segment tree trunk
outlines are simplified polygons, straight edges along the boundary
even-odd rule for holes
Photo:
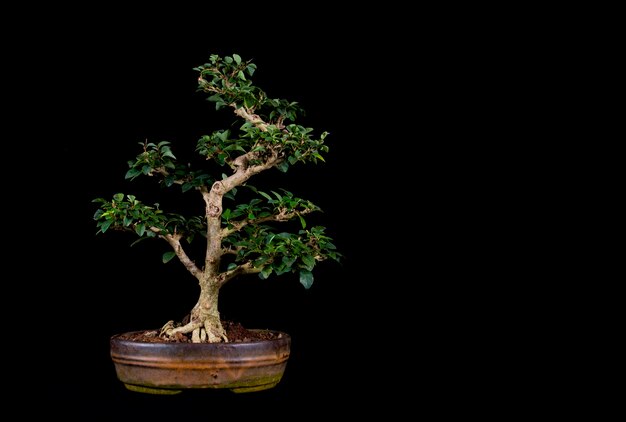
[[[211,343],[223,341],[227,342],[228,340],[222,325],[218,308],[219,288],[216,283],[212,283],[209,281],[205,283],[201,283],[201,289],[199,299],[197,303],[194,307],[191,313],[191,321],[196,320],[202,322],[202,326],[198,329],[194,330],[192,338],[197,343],[195,336],[199,336],[201,342],[207,341]],[[206,334],[207,340],[203,340]]]
[[[200,295],[198,301],[190,313],[190,321],[184,326],[173,328],[171,321],[163,327],[162,332],[169,336],[172,336],[178,333],[192,333],[192,341],[195,343],[205,342],[214,343],[223,341],[228,342],[227,336],[223,327],[218,309],[219,285],[217,282],[210,279],[205,279],[200,284]]]

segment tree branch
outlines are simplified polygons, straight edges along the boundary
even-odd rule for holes
[[[230,248],[223,248],[222,251],[222,255],[226,255],[228,254],[233,255],[237,255],[240,248],[234,249]]]
[[[242,185],[250,178],[256,174],[273,167],[283,161],[274,150],[270,149],[270,156],[266,158],[263,163],[250,165],[250,162],[258,158],[258,152],[249,152],[238,157],[233,161],[234,173],[230,176],[220,181],[222,187],[223,195],[234,188]]]
[[[230,280],[240,275],[247,274],[251,274],[260,273],[264,266],[258,267],[254,267],[251,261],[249,261],[236,267],[231,270],[224,272],[219,275],[219,285],[220,287]],[[266,264],[271,262],[271,260],[267,260]]]
[[[233,233],[240,231],[244,227],[248,225],[255,224],[260,224],[266,222],[272,221],[281,222],[285,222],[290,220],[298,215],[305,215],[313,211],[313,209],[305,209],[301,211],[285,212],[285,210],[281,209],[280,213],[269,216],[255,219],[251,220],[242,220],[229,223],[234,227],[230,228],[231,229],[226,228],[222,229],[221,235],[223,239]]]
[[[154,171],[155,174],[156,173],[160,174],[165,177],[169,176],[171,174],[163,167],[158,167],[160,168],[155,168],[154,167],[153,172],[148,173],[148,176],[152,176]],[[172,183],[181,185],[185,183],[185,180],[175,179]]]
[[[173,249],[177,256],[180,261],[191,274],[199,280],[201,280],[202,272],[189,257],[186,253],[180,241],[183,235],[177,234],[159,234],[161,231],[158,227],[151,227],[150,230],[158,234],[160,238],[161,238],[167,241]]]
[[[257,127],[262,131],[267,131],[268,124],[261,119],[261,117],[253,113],[249,113],[247,109],[243,107],[236,108],[236,104],[232,103],[229,105],[234,108],[234,113],[238,116],[251,123]]]

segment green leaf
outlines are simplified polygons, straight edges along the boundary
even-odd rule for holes
[[[233,56],[232,56],[237,65],[239,65],[241,62],[241,57],[237,54],[233,54]]]
[[[279,170],[282,172],[287,172],[289,166],[288,162],[284,161],[282,161],[276,166],[278,170]]]
[[[224,59],[227,64],[231,64],[233,62],[233,58],[229,56],[226,56]]]
[[[244,97],[244,105],[249,108],[253,107],[255,103],[254,99],[250,97],[246,97],[245,99]]]
[[[265,267],[259,274],[259,278],[263,279],[263,280],[267,279],[273,270],[271,267]]]
[[[125,175],[125,179],[130,179],[142,173],[141,172],[141,171],[137,169],[133,168],[130,168]]]
[[[266,263],[269,260],[269,256],[265,256],[267,255],[257,258],[253,263],[254,267],[259,267]]]
[[[124,197],[124,194],[122,193],[118,193],[114,195],[113,194],[113,199],[118,202],[119,202],[123,201]]]
[[[271,196],[264,192],[260,191],[257,192],[268,200],[268,201],[273,202],[274,202],[273,198]]]
[[[132,217],[125,216],[124,218],[124,222],[123,223],[125,227],[129,226],[132,222]]]
[[[229,271],[235,269],[237,266],[237,264],[233,263],[229,263],[227,267],[227,271]]]
[[[224,142],[226,142],[230,133],[229,129],[225,131],[221,131],[216,133],[215,136],[222,140]]]
[[[163,254],[162,258],[162,262],[165,263],[169,262],[172,259],[176,256],[176,253],[172,251],[171,251]]]
[[[113,222],[115,220],[108,220],[106,221],[105,221],[101,224],[100,229],[102,232],[102,233],[106,232]]]
[[[141,223],[142,224],[137,224],[135,227],[135,231],[139,236],[143,236],[143,235],[145,232],[145,224]]]
[[[298,213],[298,217],[299,217],[302,228],[305,229],[306,227],[306,222],[303,216],[299,214]]]
[[[280,275],[289,272],[291,269],[288,267],[282,266],[279,268],[275,268],[274,270],[276,274],[276,275]]]
[[[163,157],[169,157],[175,159],[176,159],[176,158],[170,150],[168,150],[162,153]]]
[[[283,255],[282,262],[286,267],[290,268],[296,260],[296,257],[284,256]]]
[[[313,256],[309,255],[305,255],[301,257],[302,261],[306,266],[308,271],[312,270],[315,265],[315,259]]]
[[[239,71],[238,74],[238,78],[245,81],[246,79],[244,74],[243,71]]]
[[[299,280],[301,284],[306,288],[304,289],[308,289],[312,286],[314,279],[313,275],[311,271],[303,270],[300,271],[300,276]]]

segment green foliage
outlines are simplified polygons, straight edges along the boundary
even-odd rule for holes
[[[209,95],[207,100],[215,104],[216,109],[231,108],[242,122],[228,130],[218,130],[208,135],[201,136],[196,145],[196,152],[214,166],[205,166],[208,171],[193,169],[190,164],[180,164],[173,153],[170,142],[140,142],[143,151],[128,163],[129,168],[125,176],[130,182],[141,176],[153,176],[165,188],[179,186],[182,192],[201,192],[206,198],[216,180],[230,181],[242,179],[231,178],[238,172],[251,170],[250,176],[271,168],[284,172],[297,163],[318,163],[329,150],[325,142],[327,131],[315,136],[312,129],[295,123],[305,113],[298,103],[283,99],[271,98],[262,90],[253,84],[252,78],[257,69],[255,64],[234,54],[230,56],[211,55],[208,62],[193,69],[198,72],[198,91]],[[320,210],[316,205],[283,189],[262,191],[246,183],[255,195],[246,202],[235,202],[235,196],[243,182],[229,183],[228,191],[223,193],[223,197],[232,200],[233,204],[224,205],[219,216],[203,215],[185,217],[179,214],[166,213],[159,209],[159,204],[146,205],[131,195],[115,194],[110,201],[100,198],[92,200],[100,205],[94,215],[99,234],[114,230],[132,233],[140,240],[174,235],[190,242],[198,235],[207,238],[207,220],[218,218],[222,228],[221,250],[230,255],[219,270],[235,272],[251,265],[257,270],[260,278],[289,273],[297,274],[302,285],[310,289],[314,279],[312,271],[318,262],[328,259],[339,261],[341,257],[322,226],[307,227],[306,214]],[[294,233],[287,231],[291,226],[284,227],[286,222],[291,220],[298,222],[301,229]],[[162,262],[167,263],[178,255],[169,250],[162,255]],[[221,178],[211,174],[221,174]]]
[[[320,210],[320,208],[308,200],[300,198],[294,197],[292,193],[282,188],[283,196],[273,191],[275,198],[265,192],[257,190],[254,186],[247,186],[264,199],[254,198],[249,202],[245,204],[238,204],[233,209],[227,208],[222,212],[222,219],[229,229],[243,220],[254,223],[258,220],[281,218],[294,213],[300,217],[304,229],[306,224],[302,215],[311,212]],[[289,218],[296,217],[294,215]]]
[[[111,229],[134,233],[141,238],[151,238],[167,234],[185,234],[189,243],[197,234],[206,235],[206,225],[201,217],[197,216],[186,218],[180,214],[166,213],[159,209],[159,204],[148,206],[136,199],[134,195],[125,195],[118,192],[110,201],[102,198],[97,198],[92,201],[101,204],[95,213],[93,219],[97,221],[98,233],[104,233]]]
[[[163,141],[157,144],[145,142],[139,144],[143,146],[143,152],[137,156],[135,161],[128,161],[129,168],[124,178],[133,180],[140,175],[153,175],[155,172],[171,170],[176,168],[174,162],[176,158],[173,154],[169,145],[171,143]]]
[[[247,225],[242,232],[236,232],[224,240],[225,244],[238,251],[235,259],[235,263],[253,262],[254,266],[264,269],[259,274],[260,278],[265,279],[272,273],[279,275],[286,273],[300,273],[300,280],[307,289],[313,282],[313,276],[309,274],[318,262],[328,259],[339,261],[342,255],[337,251],[332,239],[324,234],[325,228],[317,225],[309,230],[301,230],[297,233],[277,232],[269,225]]]
[[[263,129],[249,122],[245,122],[240,128],[240,133],[239,137],[232,137],[231,131],[217,131],[210,135],[204,135],[198,140],[196,149],[199,154],[215,161],[220,165],[232,165],[234,159],[243,154],[250,153],[256,153],[250,157],[250,165],[263,165],[267,156],[272,152],[285,157],[276,167],[285,173],[289,166],[301,162],[313,162],[324,161],[322,154],[328,152],[329,148],[324,144],[324,140],[329,133],[325,132],[317,139],[311,136],[313,129],[294,124],[280,128],[275,125],[264,126]]]
[[[202,171],[192,170],[189,165],[186,166],[178,164],[167,141],[163,141],[157,144],[145,142],[139,144],[143,146],[143,152],[136,156],[135,161],[128,161],[129,169],[124,178],[133,180],[139,176],[143,175],[150,176],[158,175],[162,177],[161,183],[168,187],[178,184],[181,185],[183,192],[203,186],[209,186],[215,181],[210,175]]]
[[[264,153],[272,151],[286,158],[275,166],[285,173],[290,166],[298,162],[311,162],[324,161],[322,154],[328,152],[328,146],[323,144],[328,133],[324,132],[317,138],[312,135],[313,130],[294,123],[298,116],[305,113],[298,103],[282,99],[270,99],[264,91],[253,85],[250,79],[257,67],[249,61],[244,61],[236,54],[231,57],[210,56],[210,62],[195,68],[199,72],[198,91],[210,94],[208,100],[215,103],[218,110],[226,106],[243,110],[249,117],[239,129],[241,134],[233,137],[229,131],[217,131],[211,135],[203,136],[198,142],[197,151],[208,158],[213,159],[221,165],[230,164],[234,153],[257,152],[251,164],[263,164]]]
[[[242,145],[241,140],[230,138],[230,130],[223,131],[222,130],[214,132],[212,135],[204,135],[198,140],[196,149],[199,154],[204,156],[208,159],[214,159],[219,165],[223,165],[240,155],[247,152]]]
[[[163,254],[162,259],[163,263],[167,263],[168,262],[176,256],[175,252],[171,251]]]
[[[245,106],[251,109],[261,106],[267,99],[266,94],[260,89],[252,84],[248,78],[252,76],[256,70],[256,65],[249,61],[242,61],[240,57],[236,53],[233,57],[227,56],[223,58],[216,55],[210,55],[210,62],[193,69],[200,73],[198,80],[198,90],[212,94],[206,99],[215,103],[218,110],[233,103],[236,107]]]

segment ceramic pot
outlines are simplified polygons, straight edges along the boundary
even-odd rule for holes
[[[121,333],[110,338],[110,351],[118,379],[130,390],[140,392],[156,394],[175,394],[187,389],[208,389],[225,388],[237,393],[265,390],[276,386],[283,376],[290,353],[291,337],[285,333],[275,332],[277,339],[249,342],[217,343],[174,343],[140,342],[121,338]]]

